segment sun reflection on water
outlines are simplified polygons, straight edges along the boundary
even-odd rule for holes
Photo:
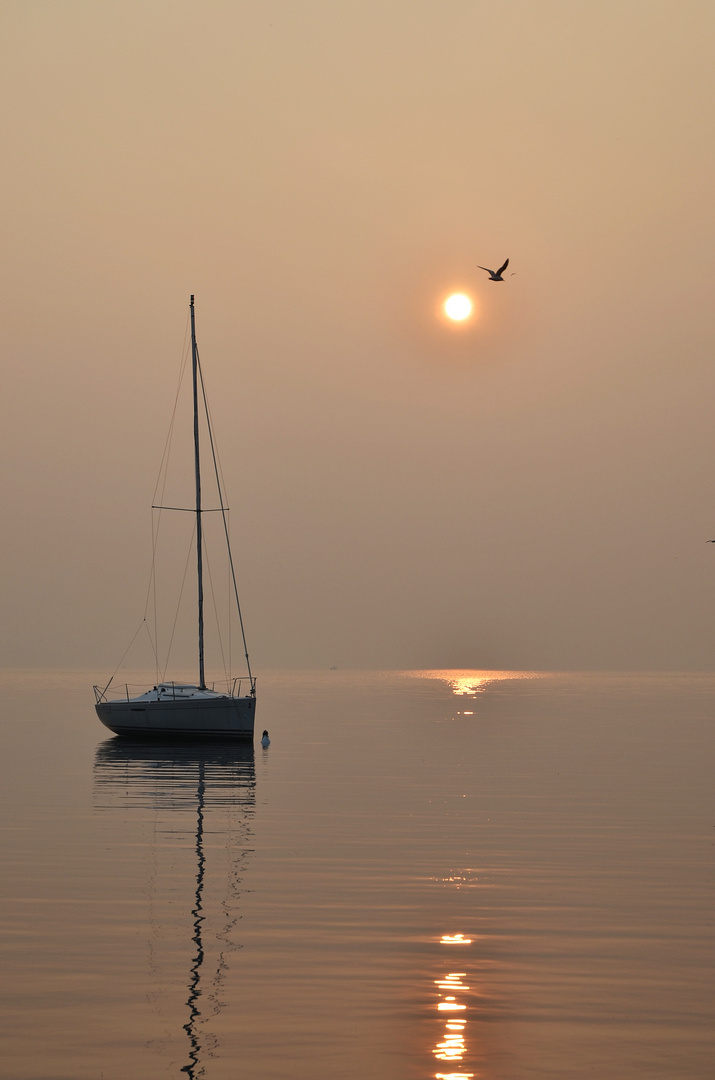
[[[469,1003],[467,996],[472,988],[464,981],[467,977],[467,971],[451,971],[434,980],[434,984],[439,990],[445,992],[437,995],[436,1010],[440,1017],[440,1034],[432,1052],[437,1061],[447,1063],[453,1068],[457,1065],[457,1071],[434,1073],[435,1080],[469,1080],[476,1075],[462,1068],[468,1051],[467,1038]],[[470,946],[473,940],[462,933],[442,934],[440,941],[441,946]]]
[[[543,673],[523,671],[503,671],[447,669],[436,670],[417,670],[405,672],[410,677],[445,681],[451,688],[453,693],[458,696],[475,697],[486,690],[491,684],[507,680],[515,680],[534,679],[543,677]]]
[[[441,988],[450,989],[455,989],[469,990],[470,987],[461,982],[461,978],[467,974],[465,973],[450,973],[441,980],[435,980],[435,984]]]

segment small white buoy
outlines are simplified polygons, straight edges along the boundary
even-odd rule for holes
[[[266,748],[270,743],[270,739],[267,730],[264,730],[262,736],[261,741],[261,745]]]

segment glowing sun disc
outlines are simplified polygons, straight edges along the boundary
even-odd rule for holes
[[[449,318],[455,321],[462,321],[471,315],[473,305],[469,297],[462,293],[455,293],[448,297],[444,304],[444,311]]]

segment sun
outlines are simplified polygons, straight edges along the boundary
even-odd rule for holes
[[[472,314],[473,306],[472,300],[465,293],[454,293],[448,297],[443,306],[444,311],[448,318],[454,321],[460,322],[466,319]]]

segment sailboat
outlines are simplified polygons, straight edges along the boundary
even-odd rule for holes
[[[199,382],[201,386],[212,454],[214,442],[203,386],[196,337],[193,294],[190,303],[195,503],[191,511],[195,516],[198,615],[198,679],[196,683],[157,681],[156,685],[137,696],[130,696],[129,687],[109,689],[113,679],[104,687],[94,686],[96,712],[102,724],[117,735],[135,737],[179,737],[253,740],[256,699],[256,681],[251,672],[230,546],[226,510],[217,467],[215,473],[234,598],[241,628],[247,672],[245,678],[228,680],[224,691],[206,684],[204,652],[204,618],[202,500],[199,409]]]

